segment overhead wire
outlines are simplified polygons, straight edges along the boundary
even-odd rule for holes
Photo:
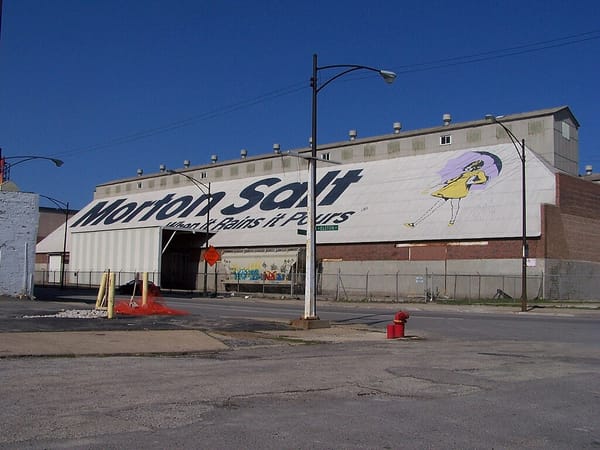
[[[156,127],[138,131],[133,133],[111,139],[105,142],[58,152],[53,156],[70,156],[129,143],[192,125],[198,122],[211,119],[285,96],[294,94],[309,88],[309,84],[305,80],[260,95],[252,98],[233,103],[196,115]],[[489,60],[504,58],[572,45],[593,40],[600,39],[600,30],[592,30],[580,33],[537,42],[472,54],[452,57],[431,61],[391,67],[398,74],[403,74],[435,70],[454,66],[477,63]],[[346,81],[350,81],[365,78],[374,74],[347,77]]]

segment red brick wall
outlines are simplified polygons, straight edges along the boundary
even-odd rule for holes
[[[582,261],[600,262],[600,185],[571,176],[557,173],[556,177],[557,191],[557,206],[545,205],[542,211],[543,215],[543,239],[546,257],[554,259],[566,259]]]
[[[557,259],[569,259],[569,249],[566,241],[564,225],[559,207],[552,205],[544,205],[542,209],[542,244],[544,248],[543,254],[546,258]]]
[[[317,252],[317,259],[341,259],[345,261],[365,261],[380,260],[417,261],[465,259],[500,259],[521,258],[522,239],[498,239],[486,241],[488,245],[452,245],[445,242],[436,242],[408,244],[404,247],[396,247],[394,243],[375,243],[332,245],[318,245]],[[528,239],[530,257],[540,257],[540,239]]]
[[[557,174],[556,178],[557,192],[557,206],[560,207],[561,213],[591,218],[596,219],[600,219],[600,184],[596,184],[579,178],[563,174]]]

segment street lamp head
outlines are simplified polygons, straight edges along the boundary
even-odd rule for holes
[[[24,156],[9,156],[2,159],[6,160],[18,160],[15,162],[10,163],[7,161],[7,164],[14,166],[26,162],[33,160],[38,160],[38,159],[51,161],[53,163],[58,167],[60,167],[65,163],[61,160],[56,158],[47,157],[43,156],[35,156],[28,155]]]
[[[386,70],[379,70],[379,73],[387,84],[392,84],[395,80],[397,76],[395,72],[390,71]]]
[[[503,115],[495,116],[491,114],[486,114],[484,117],[485,120],[494,122],[499,123],[500,120],[506,116]]]

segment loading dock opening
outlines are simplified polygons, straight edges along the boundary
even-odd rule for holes
[[[199,290],[200,275],[203,275],[203,266],[201,256],[205,247],[206,241],[213,235],[208,233],[175,228],[162,228],[162,234],[161,275],[161,288],[165,289],[180,290]]]

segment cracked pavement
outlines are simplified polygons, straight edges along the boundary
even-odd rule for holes
[[[543,449],[599,448],[600,353],[597,341],[521,341],[510,335],[495,339],[452,338],[410,325],[411,339],[386,340],[383,328],[335,326],[330,329],[294,330],[281,323],[211,319],[198,331],[195,317],[187,323],[176,317],[161,322],[157,333],[204,333],[224,347],[214,351],[129,356],[95,355],[0,358],[0,449],[74,448],[99,449],[146,448],[374,449],[524,448]],[[133,321],[115,321],[96,331],[119,341]],[[77,328],[78,319],[39,319],[25,332],[49,337],[47,320],[76,320],[68,325]],[[156,325],[153,317],[135,321],[137,333]],[[13,327],[9,313],[0,319],[0,325]]]

